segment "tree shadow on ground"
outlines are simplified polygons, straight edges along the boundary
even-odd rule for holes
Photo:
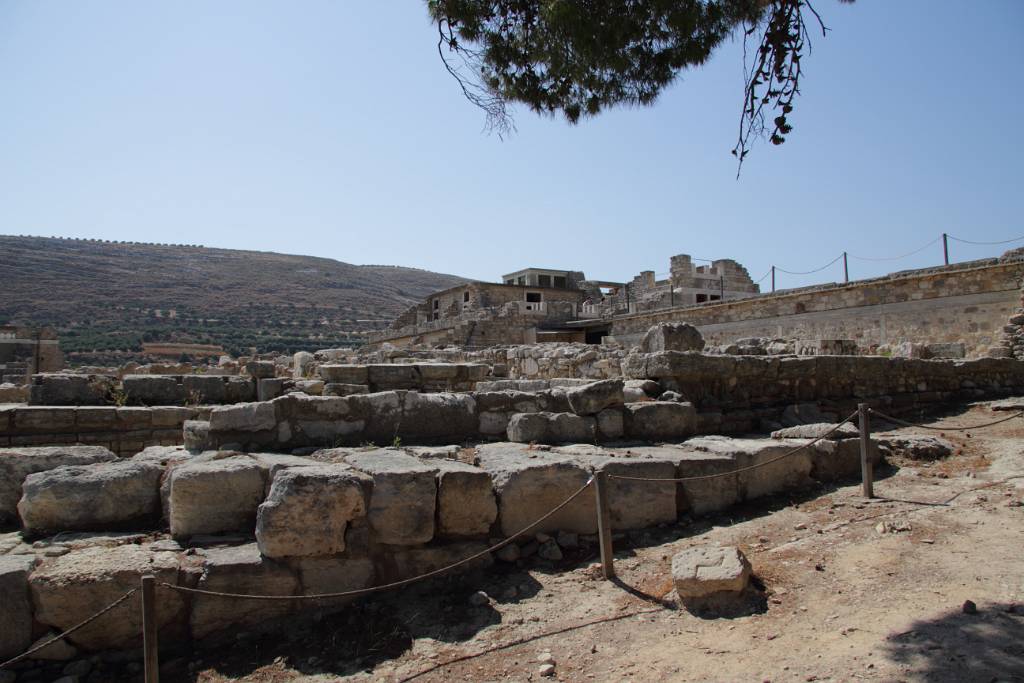
[[[968,614],[961,610],[947,612],[933,618],[914,622],[908,630],[888,637],[884,643],[883,656],[903,668],[901,676],[936,683],[959,683],[965,681],[1024,681],[1024,605],[992,603],[978,606],[976,614]]]

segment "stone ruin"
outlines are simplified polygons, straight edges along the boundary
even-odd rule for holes
[[[0,517],[11,531],[0,536],[0,602],[7,606],[5,627],[0,630],[0,657],[14,656],[41,638],[74,625],[134,587],[148,571],[174,587],[268,595],[298,595],[353,590],[420,575],[474,555],[505,538],[516,541],[463,569],[483,569],[493,563],[556,562],[564,553],[596,543],[597,522],[592,488],[524,535],[521,531],[581,488],[597,472],[659,480],[718,474],[718,478],[679,482],[609,481],[611,524],[617,534],[676,524],[780,492],[857,477],[861,450],[856,432],[844,427],[796,453],[790,453],[850,414],[862,400],[894,414],[957,402],[1024,392],[1024,364],[1012,359],[932,360],[840,355],[701,354],[702,342],[682,328],[653,330],[642,349],[630,350],[560,345],[550,349],[523,347],[472,352],[440,349],[432,359],[412,351],[363,363],[348,350],[296,355],[291,369],[254,364],[245,377],[160,376],[120,384],[178,401],[186,387],[216,387],[222,402],[196,406],[16,406],[0,409]],[[213,642],[239,628],[271,628],[295,617],[305,603],[234,600],[161,588],[159,616],[161,645],[173,649],[195,638]],[[82,652],[138,647],[140,628],[137,606],[74,633],[59,658]],[[160,430],[178,441],[153,446],[142,435]],[[321,601],[319,609],[345,609],[346,600]],[[117,433],[116,449],[98,439]],[[686,580],[682,560],[676,582]],[[872,442],[871,458],[882,457]]]

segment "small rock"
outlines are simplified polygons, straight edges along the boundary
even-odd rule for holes
[[[545,664],[539,667],[538,672],[542,677],[550,677],[554,676],[555,672],[555,666],[552,664]]]
[[[553,656],[550,652],[544,652],[539,655],[537,659],[538,663],[545,664],[554,664],[555,660]]]
[[[557,561],[562,559],[563,555],[558,545],[554,540],[549,538],[548,540],[541,545],[538,551],[538,556],[544,560]]]
[[[510,543],[497,551],[495,556],[500,560],[506,562],[514,562],[521,558],[520,548],[514,543]]]
[[[535,538],[538,543],[542,544],[552,539],[548,534],[542,533],[535,534]]]
[[[806,524],[801,522],[795,525],[794,524],[794,529],[797,530],[804,530],[808,529]]]
[[[970,600],[966,600],[962,606],[962,613],[967,614],[973,615],[978,613],[978,609],[976,603]]]
[[[482,591],[477,591],[469,597],[469,602],[472,606],[476,606],[478,607],[488,605],[490,602],[490,598],[486,592]]]
[[[576,549],[579,545],[579,535],[571,532],[559,531],[557,537],[557,542],[560,547],[567,549]]]

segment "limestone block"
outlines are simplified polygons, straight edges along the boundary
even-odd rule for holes
[[[596,438],[596,419],[592,417],[585,417],[569,413],[555,413],[542,412],[538,413],[517,413],[510,418],[507,430],[508,441],[523,443],[547,443],[551,444],[581,442],[594,442]]]
[[[318,371],[322,379],[327,383],[334,383],[356,385],[367,385],[369,375],[366,365],[332,364],[323,364],[318,367]]]
[[[433,537],[437,488],[435,477],[438,470],[433,463],[429,466],[396,449],[378,449],[351,454],[345,457],[345,462],[372,477],[373,487],[368,514],[369,525],[374,538],[379,543],[398,545],[411,545],[429,542]]]
[[[210,430],[214,432],[251,432],[274,429],[277,427],[274,404],[267,402],[255,402],[226,406],[217,406],[212,409],[210,415]]]
[[[261,402],[265,401],[269,401],[283,394],[284,388],[284,378],[262,378],[257,380],[257,400]]]
[[[116,377],[107,375],[88,375],[65,373],[43,373],[33,375],[28,401],[32,405],[48,406],[103,405],[107,403],[109,394],[116,384]]]
[[[321,380],[304,380],[300,379],[295,381],[295,389],[309,395],[320,396],[324,394],[325,383]]]
[[[416,366],[409,364],[375,364],[367,366],[367,382],[373,388],[379,391],[395,389],[406,389],[415,388],[419,381],[419,375]]]
[[[143,528],[158,519],[160,510],[159,485],[164,469],[159,463],[132,460],[88,465],[66,466],[27,475],[23,485],[23,495],[17,507],[25,531],[32,535],[61,531],[118,528],[133,525]]]
[[[326,383],[322,392],[324,396],[334,396],[341,397],[356,394],[364,394],[369,393],[369,389],[368,385],[362,384],[332,383]]]
[[[810,473],[811,477],[818,481],[838,481],[860,476],[861,470],[860,443],[859,437],[839,440],[824,440],[817,443],[812,447],[812,469]],[[877,463],[880,459],[880,453],[877,443],[873,440],[869,440],[868,449],[869,460],[873,463]]]
[[[191,452],[200,452],[211,448],[210,431],[210,421],[188,420],[183,423],[183,444],[186,449]]]
[[[250,402],[256,400],[256,386],[254,381],[246,377],[240,376],[229,376],[225,385],[225,394],[224,399],[225,403],[232,403]]]
[[[29,474],[69,465],[79,465],[113,461],[117,459],[116,455],[108,449],[100,446],[70,446],[0,448],[0,520],[14,520],[17,515],[17,505],[22,495],[22,484]]]
[[[511,413],[498,411],[491,411],[487,412],[480,412],[479,417],[479,423],[478,428],[481,435],[493,437],[506,434]]]
[[[517,534],[547,512],[561,503],[590,479],[589,471],[571,458],[530,450],[525,445],[505,443],[480,445],[477,457],[479,466],[490,474],[498,502],[500,529],[505,536]],[[531,533],[563,530],[578,533],[593,533],[597,530],[593,489],[588,488],[568,505],[533,529]]]
[[[814,439],[824,437],[828,434],[827,438],[833,441],[843,439],[859,437],[859,429],[848,422],[838,425],[828,422],[807,424],[784,428],[771,433],[772,438],[781,439]]]
[[[13,413],[13,426],[16,431],[30,434],[37,433],[50,434],[74,431],[77,409],[72,407],[29,406],[14,408]]]
[[[737,547],[696,546],[676,554],[672,561],[672,575],[676,590],[681,599],[703,598],[718,593],[740,593],[747,587],[751,574],[751,567],[749,562]]]
[[[490,475],[482,469],[454,460],[434,460],[430,464],[438,468],[437,519],[438,523],[437,534],[441,537],[451,538],[481,536],[486,535],[497,517],[497,507]]]
[[[758,465],[758,467],[738,473],[738,484],[740,499],[747,500],[773,494],[788,489],[807,487],[813,483],[810,476],[813,466],[813,454],[811,450],[805,449],[789,454],[793,450],[806,444],[805,440],[745,439],[712,436],[689,439],[686,446],[707,452],[735,457],[737,470]]]
[[[250,377],[256,379],[273,378],[276,374],[276,369],[274,361],[259,360],[246,362],[246,370]]]
[[[695,452],[682,452],[675,460],[677,478],[698,477],[706,477],[710,475],[722,475],[711,478],[680,482],[680,511],[687,510],[694,515],[699,516],[723,510],[735,504],[739,499],[739,476],[735,474],[727,474],[735,471],[738,467],[736,458],[728,454]]]
[[[674,523],[677,518],[677,505],[676,484],[672,482],[633,481],[618,479],[608,477],[608,494],[611,522],[613,531],[641,529],[663,523]],[[603,471],[611,475],[652,479],[673,479],[676,475],[676,467],[673,462],[666,460],[627,458],[593,454],[575,456],[576,460],[587,466],[593,471]]]
[[[696,430],[697,414],[691,403],[653,401],[649,402],[626,404],[625,409],[625,430],[627,435],[634,438],[655,441],[677,440],[693,435]]]
[[[697,328],[687,323],[659,323],[648,329],[640,343],[641,352],[648,353],[667,351],[701,351],[704,347],[704,339]]]
[[[247,456],[232,456],[221,459],[201,462],[188,462],[172,470],[170,474],[169,517],[171,535],[178,539],[197,534],[212,534],[230,531],[250,531],[255,523],[257,508],[263,500],[266,472],[256,461]]]
[[[125,375],[122,379],[122,388],[127,397],[128,402],[134,405],[180,405],[186,400],[186,394],[184,387],[174,377],[153,375]]]
[[[132,431],[149,430],[152,426],[152,410],[147,407],[120,407],[116,409],[119,430],[124,431]]]
[[[614,440],[622,438],[624,434],[624,418],[622,409],[604,409],[596,415],[598,436],[601,440]]]
[[[128,544],[112,547],[86,547],[46,561],[31,574],[29,580],[36,620],[59,631],[65,630],[83,621],[132,589],[139,587],[142,574],[154,574],[157,581],[176,585],[178,574],[178,554],[170,552],[154,552],[137,545]],[[141,613],[139,596],[135,595],[106,618],[95,621],[70,636],[71,643],[90,650],[138,647],[141,643]],[[176,592],[162,589],[156,607],[157,624],[162,629],[184,616],[184,599]]]
[[[955,451],[955,446],[943,437],[928,436],[898,435],[900,436],[884,436],[879,438],[879,442],[889,448],[893,455],[919,461],[938,460],[949,456]]]
[[[150,408],[151,423],[154,428],[171,428],[175,427],[180,428],[186,420],[193,419],[197,412],[196,408],[168,406]]]
[[[459,376],[459,365],[451,363],[423,363],[414,366],[419,375],[422,380],[431,382],[446,381],[453,381]]]
[[[293,379],[301,379],[307,377],[309,373],[309,370],[315,361],[315,357],[312,353],[305,351],[298,351],[293,356]]]
[[[446,393],[424,394],[410,392],[405,395],[399,431],[401,437],[419,442],[440,440],[447,443],[469,439],[477,435],[479,427],[475,399],[469,394]]]
[[[225,402],[226,392],[226,385],[223,377],[208,375],[187,375],[182,378],[182,385],[184,389],[186,400],[194,404],[198,403],[205,404],[217,404]]]
[[[197,587],[204,590],[263,595],[296,595],[299,587],[298,578],[286,567],[261,555],[255,542],[239,546],[204,550],[203,572]],[[219,631],[242,626],[260,624],[267,620],[284,616],[293,610],[296,604],[292,601],[236,600],[195,594],[192,604],[190,623],[193,638],[203,638]]]
[[[32,644],[32,633],[33,613],[29,593],[28,580],[29,574],[35,564],[35,557],[31,555],[0,555],[0,605],[2,605],[2,618],[0,618],[0,659],[5,660],[20,654]]]
[[[286,469],[275,474],[267,500],[257,510],[256,538],[261,554],[270,557],[331,555],[345,551],[345,531],[352,520],[366,515],[371,484],[370,478],[344,465],[324,464]]]
[[[624,403],[623,388],[623,381],[618,379],[612,379],[592,383],[577,387],[567,389],[565,393],[573,413],[580,415],[595,415],[605,409],[621,407]]]

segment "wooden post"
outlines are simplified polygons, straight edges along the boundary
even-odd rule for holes
[[[599,544],[603,575],[605,579],[612,579],[615,575],[613,560],[612,536],[607,484],[607,473],[600,469],[595,476],[595,494],[597,513]]]
[[[860,440],[861,465],[862,475],[862,492],[864,497],[869,498],[873,498],[873,465],[869,457],[870,441],[869,408],[867,403],[859,403],[858,408]]]
[[[155,577],[151,575],[142,575],[141,580],[142,610],[144,665],[144,683],[159,683],[159,670],[155,592]]]
[[[771,266],[771,290],[774,294],[775,291],[775,265]]]
[[[942,233],[943,246],[944,254],[944,261],[945,265],[949,265],[948,239],[947,233]]]
[[[849,280],[848,267],[847,252],[844,251],[843,254],[844,278],[844,282],[848,284]]]

